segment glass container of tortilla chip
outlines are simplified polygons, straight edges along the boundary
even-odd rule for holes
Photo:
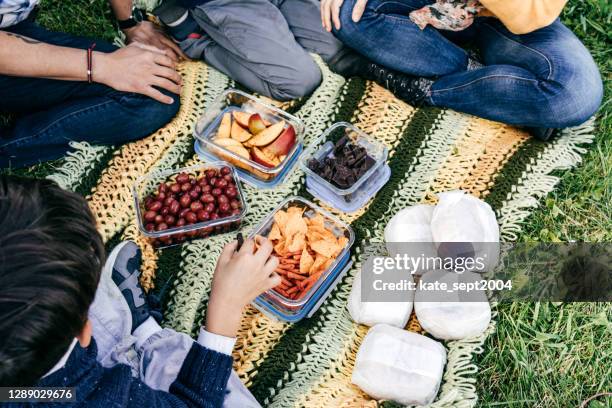
[[[132,187],[136,217],[140,233],[148,239],[154,247],[159,249],[184,243],[193,240],[232,231],[239,227],[247,212],[248,208],[239,178],[237,176],[236,171],[229,163],[218,161],[218,162],[202,164],[183,168],[154,171],[138,178]],[[191,210],[191,208],[183,207],[179,199],[188,192],[183,191],[175,193],[169,189],[162,191],[161,187],[162,183],[167,187],[177,183],[180,175],[191,177],[197,185],[199,180],[205,177],[205,171],[214,170],[219,174],[223,168],[235,183],[235,196],[233,200],[240,204],[232,212],[215,219],[210,218],[204,221],[198,219],[190,225],[188,222],[179,224],[178,222],[167,224],[161,231],[154,227],[152,222],[145,219],[150,209],[150,203],[163,200],[157,198],[163,192],[165,198],[173,198],[182,207],[173,213],[169,210],[166,215],[161,210],[159,214],[165,216],[169,214],[179,221],[189,217],[178,215],[185,210]],[[191,199],[189,205],[197,201],[202,202],[202,192],[198,198]]]
[[[314,226],[315,222],[310,220],[319,220],[313,230],[306,233],[308,242],[315,236],[317,227],[322,226],[334,236],[338,243],[342,242],[337,249],[335,257],[326,268],[311,276],[318,276],[311,287],[303,292],[299,298],[292,298],[284,295],[275,289],[268,290],[253,301],[254,306],[268,316],[278,320],[289,322],[297,322],[303,318],[312,316],[330,294],[352,264],[350,260],[350,249],[354,242],[354,234],[351,227],[333,215],[311,202],[300,197],[295,196],[286,199],[267,217],[256,227],[250,235],[252,237],[259,235],[266,237],[270,236],[276,222],[277,214],[282,211],[288,213],[292,207],[297,207],[302,211],[300,215]],[[275,254],[281,258],[276,251],[277,245],[281,242],[274,239],[275,245]],[[308,236],[312,231],[313,235],[309,239]],[[317,252],[314,257],[319,257]]]
[[[196,124],[194,134],[196,140],[194,146],[196,153],[206,161],[224,160],[236,167],[238,176],[244,181],[258,188],[272,188],[282,183],[286,176],[297,161],[303,150],[303,141],[304,125],[298,118],[249,94],[232,88],[223,92],[202,115]]]
[[[350,123],[342,122],[333,125],[322,134],[320,140],[325,142],[320,148],[312,153],[308,152],[303,155],[301,166],[306,174],[306,188],[314,196],[339,210],[346,212],[354,212],[364,206],[370,199],[390,178],[390,169],[386,162],[388,155],[388,149],[384,144],[372,138]]]

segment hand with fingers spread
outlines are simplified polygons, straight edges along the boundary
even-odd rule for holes
[[[93,77],[96,82],[102,83],[120,91],[136,93],[146,95],[162,103],[173,104],[173,98],[160,92],[156,87],[180,95],[182,79],[176,70],[176,62],[160,49],[139,43],[132,43],[126,47],[121,48],[111,53],[94,53],[93,62]]]
[[[243,308],[262,293],[280,284],[280,277],[274,272],[279,262],[277,258],[272,255],[273,247],[270,241],[261,237],[257,237],[257,250],[255,250],[255,242],[251,239],[245,240],[240,249],[236,251],[238,243],[235,241],[225,246],[218,260],[217,266],[214,274],[206,319],[206,331],[230,337],[235,337],[240,324]]]
[[[188,59],[176,42],[175,42],[168,36],[164,32],[162,28],[148,21],[144,21],[133,27],[124,30],[128,44],[135,42],[154,47],[161,50],[174,61],[177,62],[182,59]]]
[[[344,0],[321,0],[321,6],[320,8],[322,24],[325,29],[330,33],[332,29],[332,25],[337,30],[341,30],[340,16],[340,10]],[[364,12],[368,0],[356,0],[355,4],[352,11],[352,20],[355,22],[359,22]]]

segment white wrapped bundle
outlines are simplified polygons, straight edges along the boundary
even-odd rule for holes
[[[421,278],[415,297],[414,309],[420,325],[429,333],[438,339],[449,340],[456,340],[476,336],[482,334],[488,326],[491,318],[491,309],[485,292],[476,290],[468,293],[455,291],[450,293],[445,290],[423,290],[418,288],[422,285],[426,285],[436,283],[446,283],[450,289],[454,283],[459,282],[465,283],[478,281],[482,278],[479,274],[467,272],[461,274],[445,271],[433,271],[425,273]]]
[[[386,245],[389,255],[393,257],[399,254],[401,255],[406,254],[414,258],[436,256],[436,251],[430,225],[434,209],[434,205],[426,205],[422,204],[408,207],[396,213],[386,226],[384,234]],[[415,274],[421,274],[427,270],[419,268],[414,271]]]
[[[461,190],[456,190],[438,194],[438,203],[433,211],[431,222],[431,230],[433,241],[437,243],[440,250],[438,254],[442,257],[448,255],[449,250],[448,246],[443,250],[439,247],[440,243],[456,242],[461,243],[471,243],[472,251],[466,255],[470,256],[479,257],[484,260],[484,268],[472,268],[471,270],[476,272],[491,271],[497,264],[499,257],[499,240],[500,236],[499,229],[495,214],[489,204]],[[461,252],[465,246],[459,244],[456,248]]]
[[[356,274],[348,301],[347,307],[352,319],[357,323],[372,326],[382,323],[401,328],[405,327],[412,312],[414,296],[414,291],[407,292],[408,298],[406,302],[368,302],[362,301],[361,280],[361,271]],[[413,281],[411,275],[407,274],[406,280]]]
[[[405,405],[427,405],[435,399],[440,385],[446,360],[446,350],[441,344],[425,336],[390,326],[381,324],[370,329],[363,341],[358,351],[352,375],[352,382],[372,397],[376,399],[389,399]]]

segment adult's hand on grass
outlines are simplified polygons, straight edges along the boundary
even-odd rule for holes
[[[332,22],[335,30],[341,30],[341,25],[339,15],[341,6],[345,0],[321,0],[321,18],[323,27],[330,33],[332,29]],[[355,4],[352,11],[352,20],[355,22],[359,22],[364,12],[368,0],[356,0]]]
[[[131,28],[124,30],[128,45],[135,42],[151,46],[161,50],[174,61],[177,62],[182,59],[188,59],[177,44],[172,39],[168,37],[160,27],[148,21],[144,21]]]
[[[236,241],[226,245],[219,258],[213,279],[206,320],[206,331],[230,337],[235,337],[239,326],[244,307],[262,293],[280,284],[280,278],[275,272],[279,262],[277,258],[271,255],[273,248],[272,244],[268,239],[258,237],[258,248],[255,252],[255,242],[251,239],[245,241],[240,250],[236,251],[237,245]]]
[[[94,53],[93,68],[93,77],[96,82],[102,83],[120,91],[143,94],[163,103],[172,104],[173,98],[160,92],[156,87],[169,91],[176,94],[180,94],[182,79],[176,70],[176,62],[166,55],[164,51],[151,46],[138,43],[133,43],[110,53]]]

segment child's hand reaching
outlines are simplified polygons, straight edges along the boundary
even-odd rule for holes
[[[255,242],[251,239],[245,240],[240,250],[236,252],[237,240],[226,245],[219,258],[214,274],[206,321],[206,331],[229,337],[235,337],[240,324],[243,308],[262,293],[280,284],[280,277],[274,272],[278,264],[278,259],[271,255],[273,248],[271,241],[261,237],[257,237],[258,248],[255,252]]]

